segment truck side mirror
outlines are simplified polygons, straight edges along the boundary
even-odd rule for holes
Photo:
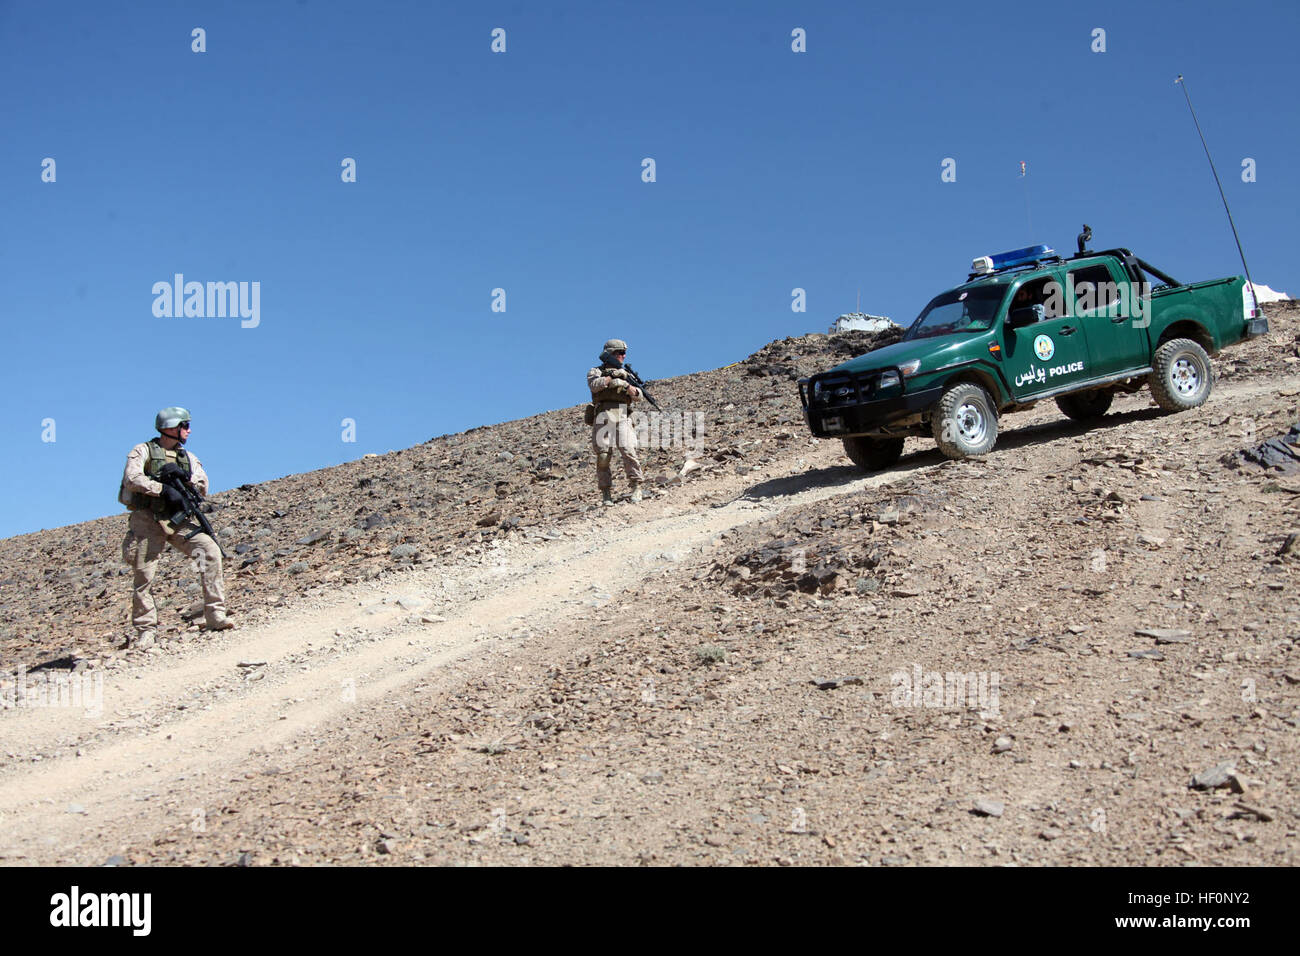
[[[1041,303],[1026,307],[1013,309],[1008,314],[1007,324],[1011,329],[1032,325],[1043,320],[1045,316],[1045,308]]]

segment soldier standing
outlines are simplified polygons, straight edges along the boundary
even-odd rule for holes
[[[206,533],[180,533],[191,529],[185,521],[174,527],[171,520],[183,506],[179,493],[158,479],[182,478],[201,497],[208,493],[209,481],[197,457],[183,448],[191,429],[190,413],[182,407],[167,407],[158,412],[155,423],[159,436],[136,445],[128,455],[119,498],[130,509],[129,528],[123,544],[123,559],[134,571],[132,618],[137,643],[156,634],[157,614],[151,588],[159,557],[168,543],[183,554],[195,558],[199,566],[204,597],[205,626],[210,630],[225,630],[234,626],[226,617],[220,546]]]
[[[597,481],[604,505],[613,505],[611,461],[615,447],[620,451],[624,470],[631,487],[630,502],[642,501],[642,470],[636,453],[637,447],[635,430],[630,421],[630,404],[642,398],[641,390],[632,385],[624,368],[627,346],[623,340],[611,339],[605,343],[600,356],[601,365],[588,370],[587,380],[592,396],[594,411],[592,445],[596,453]]]

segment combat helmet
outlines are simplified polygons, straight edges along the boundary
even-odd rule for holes
[[[608,363],[615,352],[621,351],[626,352],[627,348],[627,344],[623,340],[617,339],[611,339],[606,341],[599,357],[603,363]]]
[[[156,416],[155,427],[160,433],[165,429],[177,427],[180,423],[192,420],[188,410],[183,407],[172,406],[161,409]]]

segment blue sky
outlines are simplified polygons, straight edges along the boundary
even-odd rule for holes
[[[1255,279],[1297,295],[1298,93],[1294,59],[1300,4],[1199,2],[1048,4],[739,2],[461,3],[390,2],[56,3],[0,0],[0,89],[6,136],[0,159],[0,312],[4,333],[0,536],[112,514],[125,452],[150,435],[157,408],[182,403],[195,415],[191,444],[219,490],[412,445],[430,437],[586,401],[584,375],[606,337],[627,338],[631,362],[649,379],[733,363],[776,337],[822,330],[860,299],[864,310],[909,321],[932,295],[964,279],[972,257],[1038,242],[1069,250],[1083,221],[1095,229],[1094,249],[1123,244],[1185,282],[1241,272],[1224,212],[1175,75],[1183,73],[1229,197]],[[155,317],[153,286],[179,272],[190,282],[260,282],[259,324],[244,329],[239,318]],[[791,311],[792,289],[806,289],[807,312]],[[1241,182],[1243,158],[1255,159],[1257,182]],[[340,180],[344,157],[356,160],[356,183]],[[944,158],[956,160],[956,182],[940,182]],[[807,52],[791,51],[793,29],[805,29]],[[505,29],[506,52],[491,52],[493,29]],[[192,52],[192,29],[205,30],[206,52]],[[654,158],[656,182],[642,182],[643,158]],[[45,158],[55,160],[55,182],[41,181]],[[355,420],[355,443],[343,440],[343,419]],[[491,310],[496,288],[505,289],[505,312]],[[1092,52],[1096,28],[1105,31],[1105,52]]]

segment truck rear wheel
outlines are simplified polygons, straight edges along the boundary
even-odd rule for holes
[[[1208,399],[1213,385],[1213,373],[1208,355],[1200,345],[1190,339],[1178,338],[1164,343],[1158,347],[1154,355],[1149,385],[1153,398],[1160,407],[1171,412],[1183,411],[1200,406]]]
[[[842,438],[845,453],[854,463],[865,471],[872,472],[882,470],[895,464],[900,457],[904,446],[904,438],[876,438],[865,436],[854,436]]]
[[[1101,417],[1105,415],[1113,401],[1113,393],[1093,390],[1058,396],[1055,402],[1063,414],[1074,420],[1084,421]]]
[[[992,449],[997,439],[998,425],[996,409],[986,390],[978,384],[968,382],[956,385],[944,392],[932,416],[932,431],[940,451],[948,458],[957,459],[984,454]]]

